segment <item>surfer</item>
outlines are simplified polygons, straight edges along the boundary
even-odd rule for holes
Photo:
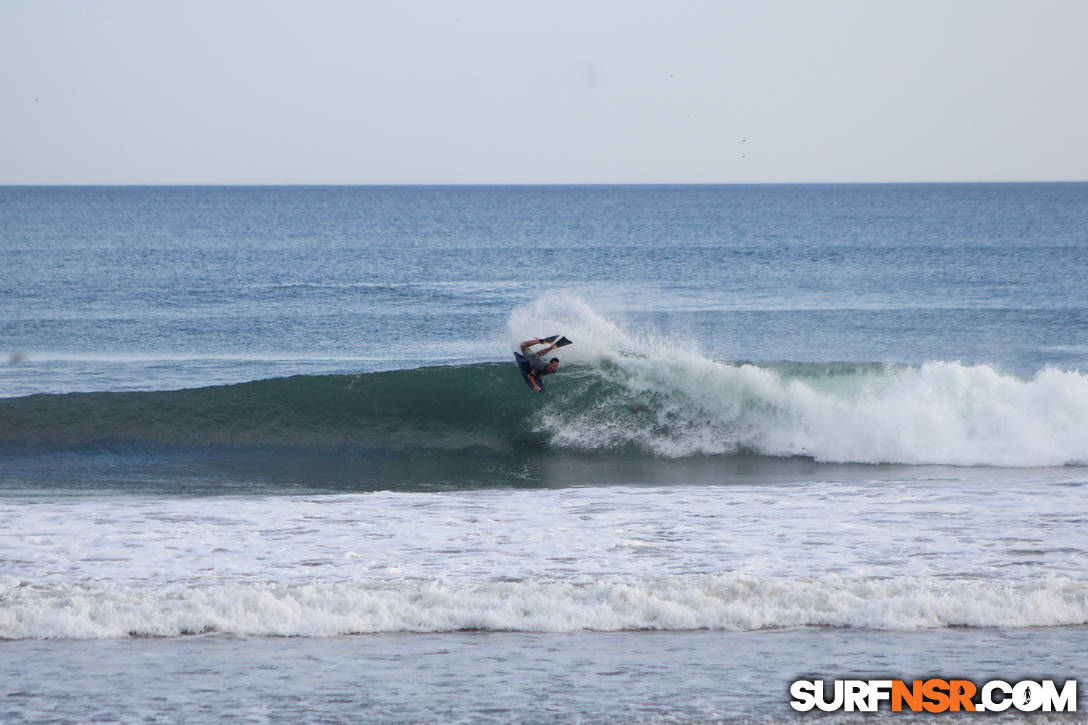
[[[535,392],[542,392],[539,377],[555,373],[559,365],[559,359],[555,356],[545,363],[542,356],[563,345],[554,342],[555,336],[544,339],[536,338],[520,343],[521,354],[527,365],[528,369],[526,376],[527,381]],[[532,345],[549,344],[546,348],[535,352],[531,350]]]

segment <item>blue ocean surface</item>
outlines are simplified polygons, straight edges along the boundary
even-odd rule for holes
[[[794,678],[1082,679],[1088,660],[1088,183],[867,185],[399,187],[0,187],[0,721],[223,722],[794,722],[788,688]],[[527,389],[510,354],[524,341],[555,333],[573,339],[541,396]]]

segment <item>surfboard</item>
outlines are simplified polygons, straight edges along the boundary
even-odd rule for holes
[[[515,361],[527,386],[535,392],[532,382],[530,378],[531,368],[527,360],[519,353],[514,352]],[[537,384],[540,388],[539,392],[544,393],[544,383],[537,377]]]

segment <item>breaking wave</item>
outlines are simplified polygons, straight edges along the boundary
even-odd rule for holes
[[[511,342],[518,331],[540,327],[568,334],[577,344],[562,351],[563,365],[543,396],[530,393],[511,361],[431,367],[350,375],[303,376],[173,391],[76,393],[0,399],[0,455],[19,457],[60,451],[126,453],[169,450],[200,456],[243,450],[315,457],[350,454],[356,461],[403,460],[439,455],[461,461],[469,468],[497,460],[570,453],[669,460],[713,456],[807,457],[819,462],[929,464],[1014,467],[1088,465],[1088,375],[1048,368],[1027,380],[987,366],[935,361],[916,366],[874,363],[738,363],[713,360],[688,347],[649,337],[635,338],[577,301],[555,314],[555,308],[518,310],[510,317]]]

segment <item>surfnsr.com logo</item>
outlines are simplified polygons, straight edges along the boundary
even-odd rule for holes
[[[790,685],[791,706],[795,711],[806,712],[816,709],[827,712],[840,710],[848,712],[877,712],[885,702],[893,712],[1001,712],[1012,709],[1022,712],[1077,712],[1077,680],[1067,680],[1060,687],[1052,680],[1008,682],[994,679],[979,686],[969,680],[933,678],[908,682],[901,680],[835,680],[829,689],[822,680],[797,680]]]

